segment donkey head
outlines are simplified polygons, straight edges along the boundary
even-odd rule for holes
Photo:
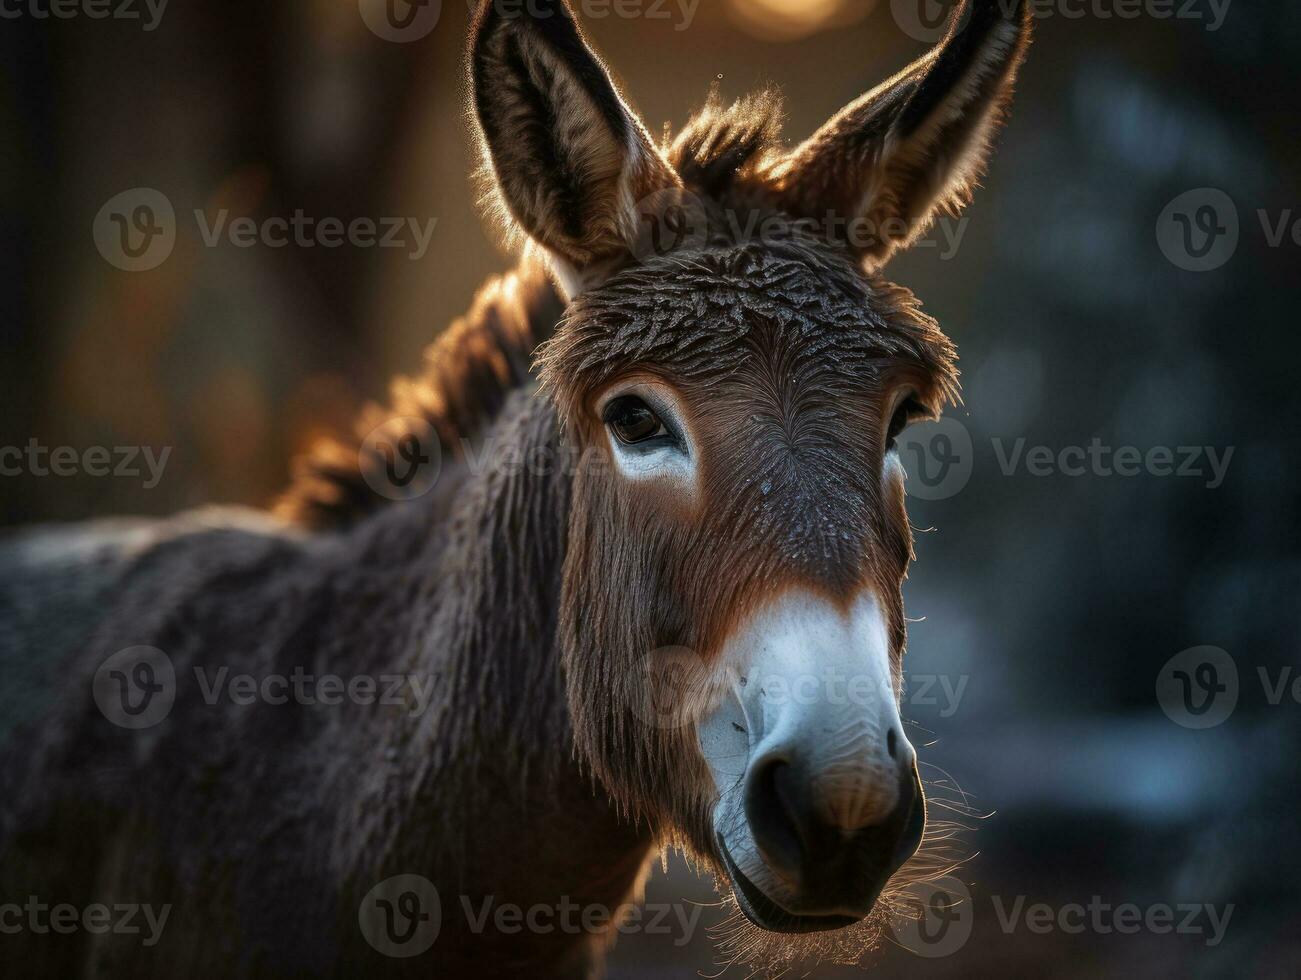
[[[894,438],[912,420],[935,416],[957,391],[954,348],[908,293],[877,274],[886,259],[920,235],[937,212],[961,207],[982,167],[1028,40],[1028,15],[1017,1],[987,0],[959,10],[947,39],[931,54],[844,109],[799,147],[781,145],[776,100],[769,94],[724,107],[714,98],[670,145],[658,146],[629,108],[561,2],[485,4],[475,22],[471,60],[474,106],[504,212],[549,260],[570,301],[565,317],[539,355],[542,379],[576,454],[562,592],[560,641],[577,752],[615,801],[717,872],[749,920],[768,931],[809,932],[839,928],[867,918],[890,877],[917,851],[926,819],[915,756],[900,719],[901,661],[907,635],[900,591],[913,550]]]

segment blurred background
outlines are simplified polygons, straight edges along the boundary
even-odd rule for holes
[[[1301,6],[1262,0],[1056,0],[1044,3],[1009,128],[953,249],[941,234],[891,266],[890,277],[916,290],[961,349],[966,403],[952,414],[971,442],[960,487],[910,501],[919,559],[907,589],[911,627],[905,711],[939,797],[967,800],[966,862],[953,874],[966,921],[944,949],[892,934],[872,961],[876,976],[1058,976],[1299,977],[1301,970],[1297,753],[1301,659],[1301,545],[1296,313],[1301,259],[1297,66],[1301,59]],[[466,0],[409,8],[410,25],[396,28],[378,0],[233,0],[133,5],[139,18],[37,17],[49,4],[8,3],[0,29],[0,447],[145,447],[170,453],[157,481],[139,461],[140,476],[39,475],[27,456],[0,476],[0,522],[7,525],[124,513],[160,514],[210,501],[266,505],[286,482],[289,459],[319,433],[345,427],[364,399],[382,397],[391,374],[418,370],[420,352],[467,304],[482,278],[510,263],[477,212],[462,66]],[[770,82],[785,90],[793,139],[924,51],[945,8],[931,0],[588,0],[584,25],[653,129],[681,125],[715,82],[728,99]],[[1210,905],[1230,917],[1220,942],[1187,930],[1033,929],[1003,916],[1019,905]],[[315,221],[407,220],[399,247],[208,243],[217,222],[298,214]],[[1085,447],[1210,447],[1226,465],[1218,482],[1203,451],[1195,475],[1085,471],[1007,463],[1015,449]],[[703,927],[690,935],[627,935],[614,952],[611,977],[718,975],[714,943]],[[175,212],[163,259],[116,254],[105,243],[105,206],[129,191],[122,216],[159,193]],[[649,884],[650,901],[713,900],[711,888],[675,860]],[[1181,708],[1177,687],[1209,679]],[[819,967],[809,976],[857,976],[855,969]]]

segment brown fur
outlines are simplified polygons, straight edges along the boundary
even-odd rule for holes
[[[379,425],[398,419],[421,419],[429,428],[400,424],[387,432],[395,439],[408,430],[421,436],[432,431],[443,454],[462,458],[466,446],[492,423],[510,393],[529,383],[532,351],[549,337],[563,306],[541,262],[525,260],[515,271],[492,279],[482,287],[465,316],[454,322],[425,353],[426,371],[415,379],[399,378],[392,384],[390,406],[370,405],[360,416],[351,440],[341,437],[324,440],[296,463],[293,483],[277,504],[277,512],[288,520],[313,528],[339,527],[353,522],[387,501],[372,490],[364,475],[382,473],[385,461],[372,449],[364,448],[366,436]]]
[[[31,533],[0,548],[0,650],[18,692],[0,763],[0,886],[85,903],[111,896],[176,902],[174,930],[147,955],[119,936],[63,944],[24,935],[24,966],[53,975],[125,973],[143,976],[420,974],[590,977],[614,934],[477,935],[459,922],[459,894],[522,904],[635,900],[647,857],[677,844],[730,889],[708,825],[715,788],[694,733],[721,643],[760,603],[790,587],[842,604],[866,587],[884,608],[896,689],[907,635],[900,588],[913,552],[900,480],[885,468],[890,411],[907,392],[915,415],[935,415],[957,392],[954,348],[908,292],[871,273],[908,235],[862,249],[804,220],[828,208],[849,217],[887,213],[917,223],[968,193],[1028,37],[1028,12],[997,0],[981,0],[965,30],[793,152],[781,150],[777,100],[763,95],[724,109],[716,97],[665,152],[653,147],[559,0],[534,0],[531,14],[509,16],[486,0],[475,22],[470,61],[485,155],[509,215],[546,255],[568,305],[533,260],[484,288],[470,313],[432,346],[424,376],[395,385],[391,407],[366,412],[354,442],[331,442],[304,461],[279,510],[302,526],[196,514],[156,526]],[[182,684],[166,724],[143,734],[109,727],[84,694],[105,656],[136,643],[164,649],[181,676],[199,665],[251,672],[419,673],[439,679],[428,711],[208,705]],[[616,471],[596,400],[629,377],[653,377],[676,393],[691,435],[698,477],[689,490],[658,478],[636,486]],[[415,871],[433,879],[451,907],[430,958],[385,961],[356,930],[360,898],[382,877]],[[364,436],[394,415],[437,438],[445,463],[436,494],[388,505],[366,480],[384,467]],[[796,938],[739,925],[728,937],[727,955],[776,968],[805,952],[852,960],[869,947],[892,906],[889,894],[859,927]],[[683,728],[645,725],[649,664],[665,646],[694,650],[697,698]],[[697,209],[700,237],[679,250],[636,258],[640,195],[653,189]],[[927,847],[898,878],[943,872],[948,831],[932,822]]]
[[[527,23],[480,14],[476,51],[493,72],[523,71],[517,86],[496,79],[478,89],[488,171],[508,215],[557,262],[558,275],[581,287],[555,331],[516,331],[520,342],[544,333],[535,370],[561,419],[573,471],[558,638],[578,756],[623,813],[712,866],[711,785],[689,727],[649,732],[634,709],[649,696],[642,661],[660,647],[687,647],[699,656],[701,688],[723,639],[757,606],[788,587],[810,589],[841,605],[867,586],[885,605],[897,678],[907,636],[900,587],[913,551],[901,493],[879,484],[887,413],[901,388],[911,389],[920,415],[936,416],[958,391],[954,348],[907,290],[865,273],[922,233],[934,214],[963,206],[984,161],[1027,44],[1029,23],[1023,12],[1001,21],[996,3],[978,4],[966,33],[955,32],[931,55],[853,104],[793,151],[781,145],[781,100],[770,91],[724,106],[716,92],[661,155],[613,87],[603,88],[599,68],[576,81],[559,78],[575,58],[571,22],[530,35]],[[683,397],[702,461],[701,491],[692,507],[671,493],[629,488],[616,477],[594,405],[612,382],[635,375],[659,379]],[[697,249],[634,261],[627,250],[641,214],[619,218],[620,202],[659,190],[692,203],[704,225]],[[864,220],[881,234],[867,247],[825,232],[823,216]],[[783,961],[789,954],[743,930],[733,944]],[[563,172],[557,183],[536,167],[539,153]],[[623,164],[611,157],[621,146],[611,131],[635,147]],[[914,868],[946,863],[933,852],[914,862]],[[759,241],[741,232],[757,219],[764,229]],[[584,116],[607,119],[582,137]],[[531,112],[545,102],[545,131]],[[861,929],[848,948],[862,948]]]

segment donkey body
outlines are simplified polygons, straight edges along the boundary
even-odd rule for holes
[[[0,962],[33,975],[225,976],[444,975],[585,977],[597,972],[618,921],[589,914],[562,928],[560,909],[611,910],[637,898],[649,862],[664,846],[679,845],[716,873],[723,889],[781,959],[794,934],[858,937],[885,884],[921,841],[921,789],[896,710],[904,624],[898,590],[912,550],[890,438],[911,418],[934,414],[954,390],[953,349],[910,297],[871,271],[968,190],[1005,103],[1029,32],[1020,5],[991,2],[968,12],[942,47],[790,151],[780,147],[773,101],[709,106],[669,149],[652,145],[559,3],[511,15],[486,2],[476,21],[470,62],[487,158],[507,212],[534,243],[517,271],[486,286],[470,315],[435,343],[425,377],[396,387],[393,406],[359,426],[386,438],[325,447],[305,462],[277,517],[213,509],[158,522],[116,522],[18,532],[0,545]],[[881,696],[856,715],[807,717],[772,700],[758,680],[795,648],[872,676]],[[670,254],[639,255],[637,201],[699,209],[701,235]],[[373,489],[403,437],[442,459],[435,490],[395,503]],[[692,693],[671,721],[646,715],[649,677],[668,649],[691,648]],[[50,928],[50,906],[149,905],[160,929]],[[801,223],[824,208],[874,222],[868,242],[850,243]],[[771,217],[782,234],[743,242],[720,215],[741,208]],[[489,910],[500,905],[548,909],[547,928],[500,929]],[[436,887],[437,909],[408,875]]]
[[[366,943],[357,922],[363,896],[389,875],[415,871],[438,883],[447,903],[434,953],[452,975],[588,975],[599,933],[472,937],[460,896],[478,913],[484,902],[555,906],[562,900],[614,909],[633,893],[652,841],[617,815],[574,765],[554,640],[569,493],[564,478],[513,473],[507,465],[475,478],[463,460],[443,467],[438,495],[392,505],[344,532],[310,535],[258,515],[212,509],[161,522],[113,522],[21,533],[5,542],[2,559],[5,739],[0,837],[0,886],[6,902],[171,906],[155,945],[136,934],[38,933],[27,926],[0,941],[0,957],[32,976],[358,976],[365,970],[429,975],[429,959],[387,959]],[[138,645],[164,650],[175,672],[175,704],[158,726],[135,731],[110,724],[88,694],[98,666],[119,650]],[[229,684],[238,676],[291,678],[374,678],[374,703],[321,704],[323,691],[246,704]],[[524,391],[509,394],[485,436],[521,449],[558,448],[555,414],[545,402]],[[401,679],[398,704],[384,696]]]

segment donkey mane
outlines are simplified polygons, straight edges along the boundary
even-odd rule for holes
[[[526,258],[514,271],[488,279],[476,295],[469,310],[424,351],[425,371],[415,378],[399,377],[390,386],[390,405],[368,404],[361,412],[351,437],[336,436],[320,441],[295,463],[292,483],[276,504],[276,512],[290,522],[316,529],[340,528],[360,519],[387,502],[366,483],[366,473],[382,473],[385,461],[376,448],[365,445],[366,435],[385,422],[394,439],[424,423],[436,434],[444,456],[461,456],[467,442],[483,432],[497,416],[511,391],[530,382],[533,349],[551,335],[564,304],[540,262]]]
[[[723,198],[736,182],[762,167],[780,154],[784,108],[779,92],[770,88],[745,96],[726,107],[722,101],[717,86],[713,86],[705,103],[670,144],[666,156],[690,190]]]

